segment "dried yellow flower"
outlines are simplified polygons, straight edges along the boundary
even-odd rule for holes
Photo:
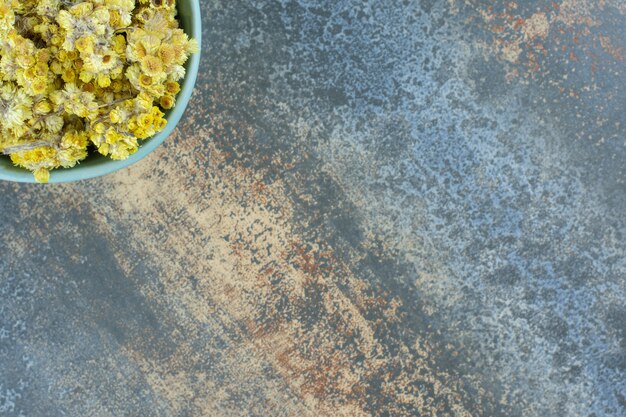
[[[165,85],[167,93],[173,96],[174,95],[178,94],[178,92],[180,92],[180,84],[174,81],[170,81],[165,84]]]
[[[173,97],[169,95],[165,95],[160,98],[159,103],[162,108],[167,109],[171,109],[174,105],[175,102]]]
[[[197,43],[180,30],[176,17],[176,0],[98,0],[76,1],[46,0],[0,0],[0,153],[9,155],[14,164],[32,171],[37,182],[47,182],[52,169],[73,167],[87,156],[89,147],[93,145],[99,153],[115,159],[125,159],[139,148],[139,140],[148,138],[163,129],[167,122],[161,109],[170,109],[176,104],[175,96],[180,90],[179,80],[186,74],[183,65],[191,54],[197,52]]]

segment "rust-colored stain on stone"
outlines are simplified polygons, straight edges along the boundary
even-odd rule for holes
[[[509,2],[503,7],[497,4],[484,7],[478,5],[482,22],[486,24],[489,31],[494,35],[487,45],[501,59],[515,65],[509,69],[508,80],[512,81],[520,78],[524,79],[541,77],[554,69],[554,63],[562,60],[564,64],[563,72],[569,72],[581,67],[579,56],[584,56],[596,72],[599,63],[611,58],[616,61],[623,61],[623,47],[613,46],[611,38],[619,34],[605,28],[600,17],[603,14],[613,14],[618,21],[626,18],[626,8],[621,1],[608,1],[566,0],[561,2],[546,2],[539,7],[521,10],[516,2]],[[602,45],[599,52],[595,44]]]

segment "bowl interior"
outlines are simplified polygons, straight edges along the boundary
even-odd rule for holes
[[[159,146],[171,133],[181,118],[190,99],[197,76],[201,52],[191,55],[185,65],[186,75],[181,84],[181,90],[178,94],[175,107],[165,112],[168,122],[164,130],[152,137],[141,142],[139,150],[124,161],[115,161],[92,152],[89,157],[73,168],[51,170],[49,183],[55,183],[75,181],[92,178],[108,174],[128,166],[140,160]],[[178,0],[177,4],[179,21],[182,29],[191,37],[197,40],[201,51],[201,20],[199,0]],[[35,183],[31,172],[22,168],[15,167],[8,156],[0,155],[0,180]]]

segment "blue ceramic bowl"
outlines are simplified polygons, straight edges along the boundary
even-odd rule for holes
[[[200,51],[190,57],[186,64],[186,75],[181,84],[181,90],[177,97],[175,107],[166,112],[167,124],[163,131],[148,139],[141,142],[138,151],[125,160],[117,161],[97,154],[93,154],[79,164],[72,168],[51,170],[49,183],[58,183],[82,180],[106,175],[131,165],[143,158],[157,148],[172,132],[181,118],[191,97],[198,73],[200,58]],[[199,0],[177,0],[178,16],[182,29],[191,37],[197,39],[201,51],[201,40],[202,36]],[[33,174],[26,169],[15,167],[7,156],[0,155],[0,180],[31,183],[35,182]]]

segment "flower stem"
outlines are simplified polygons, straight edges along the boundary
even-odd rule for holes
[[[17,145],[7,147],[2,150],[2,154],[8,155],[19,152],[24,151],[32,150],[37,148],[46,146],[47,147],[55,147],[56,144],[46,141],[36,141],[33,142]]]
[[[131,97],[126,97],[128,98],[124,98],[116,100],[110,103],[104,104],[97,107],[99,108],[104,108],[112,106],[118,104],[127,100],[131,100],[133,98]]]

